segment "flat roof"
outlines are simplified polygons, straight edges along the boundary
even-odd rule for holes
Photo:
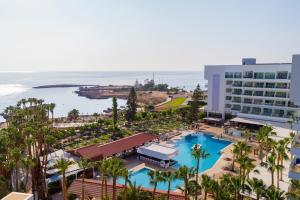
[[[12,192],[3,198],[1,199],[4,200],[28,200],[32,199],[33,195],[33,194],[22,193],[16,192]]]
[[[75,150],[74,153],[86,159],[97,160],[97,159],[101,159],[105,157],[109,157],[114,155],[131,149],[135,147],[138,147],[148,142],[150,142],[156,139],[158,139],[158,136],[153,135],[145,133],[139,133],[134,135],[124,138],[105,144],[97,144],[91,145],[81,148]]]
[[[243,118],[239,117],[236,117],[232,119],[231,118],[230,122],[234,122],[243,123],[249,124],[258,125],[262,126],[268,124],[266,123],[264,124],[256,120]]]
[[[147,146],[143,146],[138,148],[137,152],[141,154],[156,158],[163,160],[169,160],[175,156],[176,156],[178,152],[176,149],[170,147],[162,146],[164,145],[154,144],[154,143]]]

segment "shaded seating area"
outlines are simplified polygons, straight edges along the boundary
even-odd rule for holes
[[[138,159],[153,163],[163,168],[167,168],[172,165],[176,163],[176,161],[172,159],[178,154],[178,151],[176,149],[157,144],[151,143],[153,144],[143,146],[137,149],[138,157]]]
[[[202,119],[204,120],[203,121],[208,124],[217,125],[215,126],[220,126],[224,123],[223,122],[222,118],[210,117],[206,117]]]
[[[143,133],[139,133],[134,135],[117,140],[106,144],[97,144],[91,145],[81,148],[74,150],[73,153],[85,159],[88,159],[94,161],[100,160],[104,158],[115,156],[124,156],[130,153],[135,153],[137,148],[145,144],[150,142],[157,141],[159,137],[151,134]]]

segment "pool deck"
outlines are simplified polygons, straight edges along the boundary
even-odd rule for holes
[[[232,159],[232,154],[231,152],[233,147],[233,143],[227,146],[223,149],[221,151],[222,153],[220,157],[214,165],[209,169],[203,172],[199,173],[200,174],[206,174],[217,179],[226,173],[226,174],[230,173],[234,175],[234,173],[230,171],[226,170],[223,169],[228,168],[230,168],[230,166],[232,162],[230,159]],[[173,147],[177,140],[179,140],[183,137],[192,133],[199,131],[212,135],[217,138],[231,141],[230,138],[222,136],[223,130],[223,129],[219,127],[215,127],[204,124],[201,124],[200,129],[196,130],[192,130],[180,131],[182,133],[166,141],[161,141],[160,144],[165,146],[172,147]],[[135,157],[131,157],[127,159],[126,160],[126,165],[127,169],[134,172],[139,170],[145,167],[151,169],[164,171],[175,170],[171,168],[166,169],[150,163],[142,161],[137,160]]]

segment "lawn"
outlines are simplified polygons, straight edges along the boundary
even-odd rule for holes
[[[158,111],[172,109],[177,109],[185,106],[186,105],[182,105],[186,99],[185,97],[181,97],[173,99],[172,100],[164,104],[157,107],[156,110]]]

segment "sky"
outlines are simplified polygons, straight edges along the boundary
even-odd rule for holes
[[[292,54],[300,54],[300,0],[253,0],[249,1],[235,0],[41,0],[0,0],[0,71],[76,71],[80,70],[99,71],[172,71],[203,70],[203,65],[214,64],[240,64],[243,57],[256,57],[258,62],[290,62]]]

